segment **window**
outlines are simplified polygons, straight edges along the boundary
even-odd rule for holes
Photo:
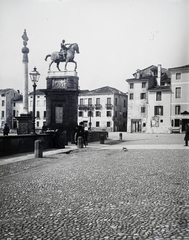
[[[111,109],[112,108],[111,99],[112,98],[107,98],[107,106],[106,104],[107,109]]]
[[[112,113],[111,115],[111,111],[107,111],[107,117],[111,117]]]
[[[79,111],[79,117],[83,117],[83,112],[81,111]]]
[[[13,111],[13,117],[17,116],[16,115],[16,111],[14,109]]]
[[[146,88],[146,82],[142,82],[142,88]]]
[[[80,101],[80,105],[83,105],[84,103],[83,98],[81,98]]]
[[[16,105],[15,101],[13,104],[14,108]]]
[[[89,110],[88,113],[88,117],[93,117],[93,111]]]
[[[111,104],[111,98],[107,98],[107,103],[108,105]]]
[[[140,95],[140,99],[146,99],[146,93],[141,93]]]
[[[96,98],[96,103],[97,105],[100,104],[100,98]]]
[[[4,118],[4,112],[3,110],[1,114],[2,118]]]
[[[100,111],[96,111],[96,117],[101,117],[101,112]]]
[[[100,122],[96,122],[96,127],[100,127]]]
[[[175,98],[181,98],[181,87],[176,87],[175,90]]]
[[[145,113],[145,107],[141,107],[141,113]]]
[[[178,106],[175,106],[175,115],[181,114],[180,113],[180,105],[176,105]]]
[[[39,127],[39,121],[37,121],[37,127]]]
[[[134,87],[134,83],[130,83],[130,89],[133,89]]]
[[[111,125],[111,123],[109,122],[107,122],[107,127],[110,127]]]
[[[176,73],[176,78],[177,80],[181,79],[181,73]]]
[[[89,98],[88,101],[88,106],[91,106],[92,104],[92,98]]]
[[[127,117],[127,113],[125,112],[123,112],[123,118],[126,118]]]
[[[130,95],[130,100],[133,100],[134,99],[134,95],[135,94],[131,93],[130,93],[129,97]]]
[[[40,113],[41,112],[37,111],[37,116],[35,117],[40,118]]]
[[[117,117],[117,111],[115,111],[115,117]]]
[[[43,115],[45,119],[46,117],[46,111],[44,111],[44,115]]]
[[[117,106],[117,98],[115,98],[115,106]]]
[[[180,120],[179,119],[175,119],[175,127],[179,127],[180,125]]]
[[[126,107],[126,101],[125,99],[123,103],[124,107]]]
[[[163,106],[155,106],[154,109],[154,115],[163,115]]]
[[[2,106],[6,105],[5,104],[5,101],[3,99],[2,101]]]
[[[156,92],[156,101],[161,101],[161,92]]]

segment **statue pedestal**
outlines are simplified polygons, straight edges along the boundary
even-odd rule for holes
[[[46,78],[47,82],[47,89],[43,90],[46,95],[46,123],[48,128],[56,130],[57,128],[61,132],[66,131],[67,140],[73,142],[73,137],[75,128],[77,124],[78,100],[78,94],[79,92],[78,87],[78,83],[79,79],[76,72],[72,71],[57,72],[53,72],[49,71]]]
[[[27,113],[29,114],[22,114],[18,117],[16,117],[17,121],[17,132],[19,135],[22,134],[29,134],[32,130],[32,118],[31,114]]]

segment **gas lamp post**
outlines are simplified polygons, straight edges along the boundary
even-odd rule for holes
[[[35,131],[35,101],[36,89],[37,85],[36,84],[39,80],[40,75],[39,72],[38,72],[36,67],[34,67],[34,69],[30,74],[29,72],[31,80],[33,83],[33,106],[32,121],[32,130],[31,134],[36,134]]]

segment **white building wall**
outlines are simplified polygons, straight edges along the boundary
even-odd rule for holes
[[[135,81],[134,84],[134,88],[132,89],[129,88],[128,93],[128,111],[127,126],[127,130],[128,132],[132,132],[132,121],[133,119],[140,120],[141,124],[141,132],[145,132],[146,130],[146,117],[148,113],[147,103],[148,101],[148,94],[146,89],[148,86],[146,82],[146,88],[142,88],[142,81]],[[146,93],[146,99],[141,99],[141,93]],[[145,113],[141,113],[141,107],[145,107]],[[134,99],[130,99],[130,94],[134,93],[133,98]]]
[[[187,69],[177,69],[171,70],[171,85],[172,93],[171,108],[171,112],[172,126],[173,130],[179,129],[180,132],[184,131],[184,126],[187,121],[189,121],[189,114],[182,115],[181,113],[182,113],[185,111],[189,112],[189,67],[185,68]],[[180,97],[177,98],[176,95],[176,88],[180,88],[179,87],[181,88],[181,93]],[[176,79],[176,75],[177,73],[181,73],[181,77],[180,79]],[[176,106],[180,106],[180,113],[179,115],[177,111],[176,113]]]
[[[92,130],[105,129],[106,129],[109,131],[113,131],[114,127],[113,117],[114,113],[113,106],[112,109],[107,109],[106,106],[107,102],[107,98],[111,98],[111,104],[114,105],[114,95],[102,95],[98,94],[100,95],[87,95],[89,96],[84,95],[80,95],[78,98],[78,103],[80,106],[80,99],[82,99],[84,100],[83,104],[86,105],[88,105],[88,99],[91,98],[92,98],[92,105],[94,105],[93,113],[93,117],[91,117],[91,126]],[[78,123],[82,121],[84,121],[87,128],[88,127],[89,129],[90,118],[88,115],[88,110],[84,111],[81,112],[83,112],[83,116],[81,118],[78,113]],[[98,98],[100,98],[100,105],[102,106],[101,109],[96,109],[95,106],[97,97]],[[99,111],[101,112],[101,116],[99,117],[96,116],[96,112]],[[110,111],[112,115],[107,117],[107,111]],[[96,122],[99,122],[99,127],[96,127]],[[110,124],[110,127],[107,127],[107,122],[111,123]],[[78,111],[80,111],[79,109]]]
[[[46,118],[45,114],[46,110],[46,98],[45,94],[39,94],[41,95],[36,95],[36,99],[35,104],[36,102],[35,113],[35,118],[36,116],[35,123],[36,129],[41,129],[46,123]],[[29,112],[32,112],[33,110],[33,96],[31,95],[29,95],[29,101],[28,99],[29,107]]]
[[[162,90],[162,96],[161,101],[156,101],[156,93],[154,90],[153,92],[149,92],[148,96],[149,102],[148,109],[147,128],[147,133],[170,133],[171,131],[171,126],[170,109],[171,99],[171,95],[170,91],[164,92]],[[155,106],[163,106],[163,115],[155,115]]]

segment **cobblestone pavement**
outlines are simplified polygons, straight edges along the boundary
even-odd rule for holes
[[[177,240],[181,239],[185,240],[189,239],[189,169],[188,149],[133,149],[126,151],[119,149],[98,149],[89,147],[73,151],[69,154],[57,154],[38,159],[32,159],[0,166],[0,239],[6,240],[21,239],[55,240],[82,239],[90,240],[131,239],[162,240],[167,239]]]

